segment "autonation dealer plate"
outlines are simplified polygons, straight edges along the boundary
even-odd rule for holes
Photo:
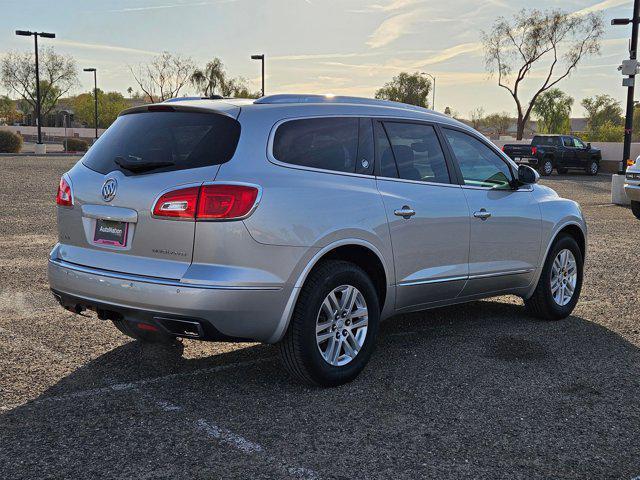
[[[128,223],[101,219],[97,219],[94,237],[94,242],[97,243],[106,245],[122,247],[126,246],[128,227]]]

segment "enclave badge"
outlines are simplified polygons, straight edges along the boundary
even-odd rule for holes
[[[103,200],[107,202],[111,201],[115,197],[117,189],[117,181],[112,178],[106,180],[103,185],[101,191]]]

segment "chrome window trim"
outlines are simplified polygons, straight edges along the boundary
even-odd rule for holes
[[[456,188],[460,188],[461,185],[453,183],[441,183],[421,181],[405,179],[403,179],[392,177],[376,176],[375,179],[382,181],[388,181],[393,182],[414,184],[430,186],[439,187]]]
[[[460,185],[461,188],[469,190],[483,190],[488,191],[511,192],[532,192],[534,188],[530,185],[524,185],[516,189],[512,188],[502,188],[488,187],[484,187],[469,185]]]
[[[82,273],[133,282],[147,283],[164,286],[199,289],[224,290],[262,290],[274,291],[281,290],[281,287],[272,287],[266,286],[262,287],[246,286],[226,286],[211,284],[191,284],[182,282],[177,280],[116,272],[88,267],[83,266],[65,261],[60,259],[49,259],[49,262],[57,267]]]
[[[402,121],[408,123],[418,123],[433,126],[440,123],[429,120],[418,119],[404,116],[360,114],[323,114],[319,115],[309,115],[289,117],[277,121],[272,127],[268,138],[266,155],[270,163],[277,165],[281,167],[335,175],[373,179],[379,179],[437,186],[442,186],[457,187],[460,185],[453,183],[445,184],[439,183],[409,180],[387,177],[383,177],[372,174],[363,174],[318,168],[299,165],[283,162],[275,158],[273,154],[273,147],[276,130],[283,124],[291,121],[322,118],[363,118],[396,121]]]

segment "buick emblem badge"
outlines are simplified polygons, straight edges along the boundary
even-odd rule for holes
[[[105,181],[102,187],[101,192],[103,200],[107,202],[111,201],[115,197],[117,189],[117,182],[114,178],[110,178]]]

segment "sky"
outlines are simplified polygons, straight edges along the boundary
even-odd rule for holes
[[[57,52],[72,55],[80,68],[97,67],[100,89],[125,92],[128,87],[136,87],[128,68],[150,60],[162,50],[191,57],[196,64],[204,66],[212,57],[220,57],[231,76],[244,76],[255,91],[260,89],[260,64],[249,59],[251,54],[264,53],[266,57],[266,93],[326,93],[369,97],[400,71],[427,72],[436,77],[436,110],[448,106],[464,117],[479,106],[489,113],[503,111],[515,113],[514,101],[485,70],[480,37],[501,16],[509,17],[534,3],[524,0],[125,0],[0,0],[0,55],[6,51],[33,49],[32,38],[14,36],[15,29],[55,32],[58,37],[40,41],[54,47]],[[602,12],[606,26],[601,55],[586,59],[574,74],[559,84],[560,88],[575,98],[574,117],[584,114],[579,102],[586,97],[605,92],[622,101],[626,95],[617,67],[628,55],[629,26],[610,26],[611,18],[632,16],[632,0],[538,0],[535,5],[538,9],[559,8],[569,12]],[[91,90],[94,77],[81,71],[76,93]],[[534,72],[524,92],[530,92],[541,80],[541,71]]]

